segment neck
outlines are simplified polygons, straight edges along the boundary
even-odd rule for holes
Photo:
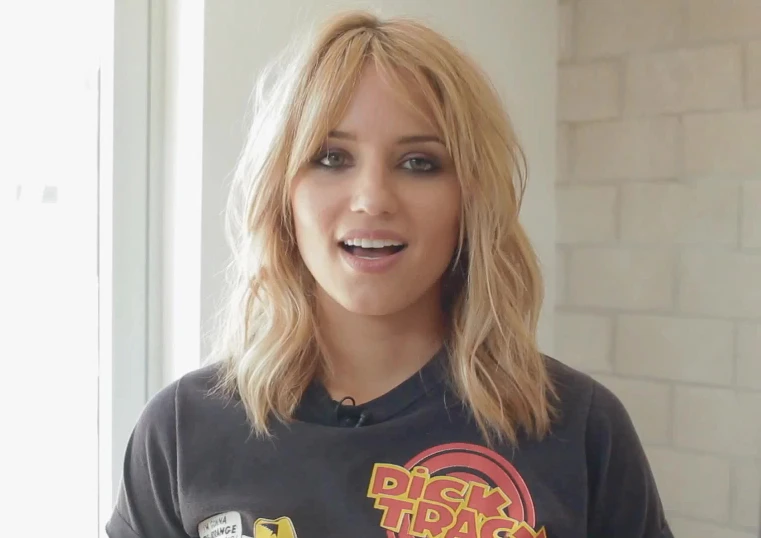
[[[445,331],[445,320],[439,302],[434,300],[422,300],[401,312],[386,316],[359,315],[348,311],[324,294],[318,295],[318,321],[323,352],[328,365],[323,382],[330,395],[338,401],[349,395],[359,404],[369,401],[386,393],[413,375],[430,360],[443,343]]]

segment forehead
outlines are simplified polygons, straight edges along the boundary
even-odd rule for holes
[[[370,64],[363,68],[343,115],[339,120],[336,129],[370,137],[390,135],[438,134],[430,112],[430,106],[417,86],[417,82],[411,76],[401,73],[397,74],[391,79],[382,75],[377,68]]]

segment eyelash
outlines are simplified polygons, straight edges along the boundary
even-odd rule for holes
[[[414,156],[404,159],[403,164],[413,161],[421,161],[431,169],[424,170],[415,170],[405,167],[403,168],[411,173],[423,175],[428,174],[433,174],[441,170],[441,165],[438,159],[422,156]],[[341,155],[346,159],[348,155],[342,150],[329,149],[321,152],[311,161],[313,165],[326,170],[337,171],[347,168],[347,165],[331,166],[323,164],[323,160],[330,155]]]

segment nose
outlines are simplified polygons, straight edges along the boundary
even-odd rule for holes
[[[389,215],[396,212],[398,203],[391,174],[380,160],[367,161],[363,166],[357,168],[357,173],[352,182],[351,210],[373,216]]]

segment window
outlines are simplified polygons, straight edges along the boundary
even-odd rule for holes
[[[98,491],[98,209],[99,91],[98,17],[92,17],[96,0],[75,0],[65,2],[9,2],[0,6],[3,77],[0,111],[3,155],[0,159],[0,288],[3,341],[4,388],[2,392],[3,426],[7,440],[0,464],[4,484],[14,484],[4,499],[4,512],[19,521],[40,522],[40,499],[56,499],[45,503],[44,520],[60,525],[64,520],[81,529],[81,535],[96,536]]]
[[[148,155],[151,6],[149,0],[34,0],[0,3],[0,64],[4,73],[0,92],[0,311],[3,345],[4,386],[0,396],[5,451],[0,461],[0,482],[7,486],[3,513],[33,526],[25,531],[82,536],[104,536],[103,527],[113,505],[126,440],[147,397],[149,316],[148,195],[149,176]]]

